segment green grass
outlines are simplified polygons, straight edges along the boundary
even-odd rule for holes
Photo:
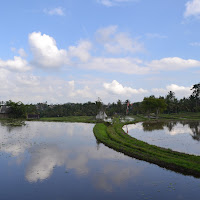
[[[55,117],[41,118],[37,120],[37,121],[42,121],[57,122],[76,122],[91,123],[95,123],[98,121],[94,118],[96,117],[90,116],[70,116],[66,117]],[[29,120],[32,121],[36,121],[36,120]]]
[[[1,119],[0,121],[3,126],[21,126],[25,125],[25,123],[24,119],[17,119],[3,118],[5,119]]]
[[[128,135],[124,132],[122,128],[124,124],[118,122],[113,125],[108,126],[102,123],[96,124],[93,131],[95,136],[98,141],[103,143],[107,146],[119,152],[121,152],[128,156],[132,157],[152,163],[156,164],[159,166],[187,175],[191,175],[196,177],[200,177],[200,156],[191,155],[170,150],[170,149],[161,148],[154,145],[150,145],[147,143],[136,139]]]
[[[200,120],[200,112],[188,112],[186,113],[176,113],[166,114],[162,114],[161,113],[160,118],[167,119],[178,119],[182,120],[186,119],[195,120]]]

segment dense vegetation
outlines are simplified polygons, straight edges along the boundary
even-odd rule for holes
[[[55,117],[78,116],[95,116],[100,109],[105,111],[108,116],[118,115],[123,116],[127,114],[130,115],[142,114],[146,114],[150,117],[153,113],[156,117],[160,114],[164,112],[166,114],[173,114],[183,112],[200,112],[200,83],[193,85],[192,90],[192,94],[187,98],[183,98],[179,100],[176,97],[174,92],[170,91],[168,93],[165,97],[160,95],[159,99],[152,95],[144,98],[143,102],[136,102],[131,104],[131,103],[128,99],[124,102],[118,99],[117,103],[110,103],[106,105],[99,100],[94,102],[80,103],[50,104],[50,106],[47,102],[34,104],[26,104],[26,105],[21,102],[17,102],[9,101],[0,103],[2,104],[10,106],[11,110],[12,117],[18,117],[22,118],[29,114],[38,114],[42,117]]]

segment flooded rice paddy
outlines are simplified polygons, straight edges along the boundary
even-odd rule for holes
[[[106,147],[102,144],[98,144],[93,134],[93,130],[94,124],[74,123],[38,122],[26,122],[27,126],[17,127],[13,127],[0,124],[0,188],[0,199],[35,199],[61,200],[64,199],[123,199],[160,199],[164,200],[173,199],[191,199],[195,200],[199,199],[200,189],[200,180],[190,176],[186,176],[161,168],[156,165],[130,158],[124,155]],[[189,132],[189,137],[193,137]],[[193,141],[198,143],[198,139]],[[186,129],[189,126],[185,125]]]
[[[147,122],[139,123],[128,125],[123,127],[124,131],[128,130],[128,134],[137,139],[147,142],[147,143],[156,145],[161,147],[168,148],[172,149],[173,150],[190,154],[199,155],[200,155],[200,122],[198,121],[170,121],[168,122]]]

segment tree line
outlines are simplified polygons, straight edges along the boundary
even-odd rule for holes
[[[127,115],[146,114],[149,116],[153,113],[157,116],[162,112],[167,114],[183,112],[200,112],[200,83],[193,85],[192,89],[192,94],[188,98],[184,97],[184,98],[178,100],[174,92],[169,91],[167,95],[158,97],[158,98],[153,95],[146,97],[140,102],[131,103],[128,99],[125,101],[118,100],[115,104],[115,102],[107,104],[103,104],[103,103],[99,98],[96,102],[78,103],[74,103],[54,104],[48,105],[48,102],[33,104],[24,104],[21,102],[14,102],[10,100],[5,102],[0,103],[10,107],[10,113],[12,117],[19,118],[23,118],[27,116],[27,114],[38,114],[42,117],[52,117],[75,116],[95,116],[100,110],[105,111],[108,116],[118,115],[123,116]]]

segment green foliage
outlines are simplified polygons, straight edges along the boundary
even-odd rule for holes
[[[191,90],[193,91],[191,96],[190,97],[191,102],[194,110],[196,112],[200,111],[200,83],[196,84],[194,84]]]
[[[199,99],[200,97],[200,83],[196,84],[194,84],[191,90],[193,90],[192,95],[197,99]]]
[[[155,98],[154,96],[149,96],[151,97],[145,97],[142,102],[142,106],[144,110],[148,115],[149,119],[150,117],[150,113],[155,113],[158,118],[158,114],[166,109],[167,105],[164,100],[164,99]]]
[[[21,102],[14,102],[10,100],[5,103],[7,104],[5,105],[10,106],[10,114],[13,116],[11,117],[18,118],[25,118],[26,116],[26,106]]]
[[[97,108],[97,112],[100,112],[98,111],[102,110],[103,106],[103,104],[100,98],[99,97],[97,101],[95,101],[95,103]]]
[[[167,113],[177,113],[179,109],[178,105],[178,101],[176,97],[175,98],[175,93],[171,91],[170,91],[165,98],[165,101],[167,105],[167,110],[166,108]]]

